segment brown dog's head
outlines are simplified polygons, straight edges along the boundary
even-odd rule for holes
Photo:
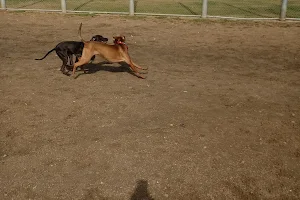
[[[113,37],[114,39],[114,44],[125,44],[125,36],[115,36]]]
[[[108,40],[108,38],[106,38],[101,35],[94,35],[91,39],[90,41],[104,42],[105,44]]]

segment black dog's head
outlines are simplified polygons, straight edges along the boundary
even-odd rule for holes
[[[95,41],[102,42],[106,43],[108,40],[108,38],[106,38],[101,35],[94,35],[91,39],[90,41]]]

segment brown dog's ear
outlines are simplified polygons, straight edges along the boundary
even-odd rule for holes
[[[125,36],[122,36],[122,40],[126,41],[125,40]]]

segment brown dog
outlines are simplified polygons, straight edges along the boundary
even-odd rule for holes
[[[80,38],[84,44],[84,46],[82,56],[79,60],[79,61],[74,64],[73,71],[72,75],[74,76],[75,74],[76,68],[89,62],[92,56],[97,55],[99,55],[108,61],[114,63],[125,62],[128,64],[135,75],[140,78],[144,78],[137,69],[147,70],[147,68],[143,68],[133,63],[128,53],[128,48],[126,44],[125,43],[125,37],[123,36],[114,37],[114,45],[111,45],[99,42],[91,41],[85,41],[82,39],[81,32],[82,23],[81,22],[78,33]]]

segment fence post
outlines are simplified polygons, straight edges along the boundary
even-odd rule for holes
[[[134,0],[129,0],[129,15],[132,16],[134,15]]]
[[[207,10],[208,0],[203,0],[202,3],[202,18],[206,18],[207,16]]]
[[[61,0],[61,4],[62,12],[65,13],[66,13],[66,0]]]
[[[5,0],[1,0],[1,7],[2,9],[6,9],[6,1]]]
[[[280,16],[280,20],[285,20],[286,19],[286,15],[287,7],[288,0],[282,0],[281,9]]]

